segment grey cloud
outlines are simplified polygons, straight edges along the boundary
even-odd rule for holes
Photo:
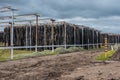
[[[16,0],[1,0],[0,2],[1,6],[2,4],[7,5],[11,5],[15,7],[20,8],[21,13],[37,12],[41,13],[46,16],[54,17],[59,18],[71,18],[79,16],[86,17],[93,17],[97,18],[102,17],[114,15],[120,15],[120,9],[119,11],[120,4],[119,6],[120,0],[70,0],[72,1],[68,0],[18,0],[20,1]]]
[[[35,12],[42,14],[42,16],[47,17],[52,17],[58,19],[63,19],[63,20],[67,19],[71,19],[70,22],[80,24],[82,24],[95,27],[96,28],[102,30],[106,32],[111,31],[109,32],[114,32],[119,33],[120,20],[113,19],[109,19],[108,17],[115,16],[120,16],[120,9],[119,11],[120,5],[119,6],[120,0],[0,0],[0,5],[3,6],[9,6],[9,5],[19,9],[20,10],[16,13],[18,14],[33,13],[37,13]],[[86,20],[88,19],[88,21],[77,20],[73,19],[77,17],[81,17],[86,19]],[[89,19],[92,18],[96,20],[90,21]]]

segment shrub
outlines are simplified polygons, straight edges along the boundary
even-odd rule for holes
[[[67,49],[68,52],[72,52],[83,51],[84,49],[80,47],[71,47]]]
[[[61,47],[57,48],[56,48],[54,52],[57,54],[62,54],[67,53],[67,50],[65,48]]]

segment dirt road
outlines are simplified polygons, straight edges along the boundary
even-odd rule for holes
[[[68,53],[69,54],[55,55],[51,56],[37,57],[25,59],[14,61],[0,62],[0,80],[120,80],[120,62],[99,62],[94,59],[96,55],[100,54],[102,52],[96,51],[82,51],[84,52]]]

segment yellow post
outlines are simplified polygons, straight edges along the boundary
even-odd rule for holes
[[[107,38],[105,38],[105,44],[104,42],[105,52],[105,58],[107,58],[107,50],[108,52],[107,47],[108,47],[107,44],[108,46],[107,42]]]

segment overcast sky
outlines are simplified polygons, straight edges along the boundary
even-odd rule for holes
[[[64,20],[71,23],[79,24],[88,26],[93,27],[99,30],[102,30],[103,32],[120,33],[120,0],[0,0],[0,6],[11,6],[20,10],[16,13],[18,14],[33,13],[40,13],[42,16],[47,17],[52,17],[59,20]]]

